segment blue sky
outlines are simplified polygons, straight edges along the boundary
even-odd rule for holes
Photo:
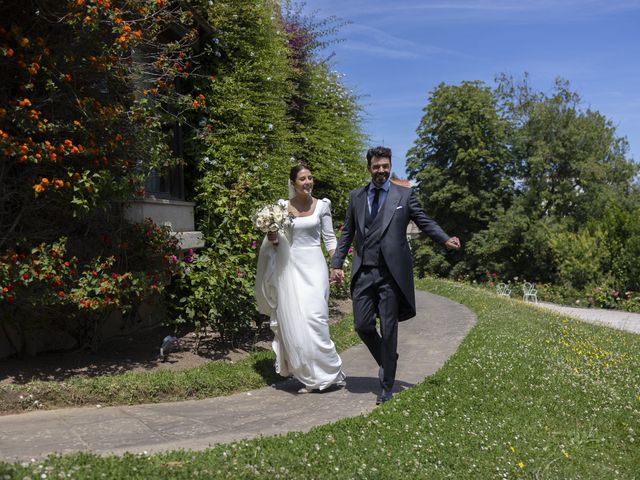
[[[585,106],[598,111],[614,122],[618,136],[626,136],[630,145],[630,157],[640,162],[640,0],[397,0],[307,0],[304,10],[320,18],[334,15],[351,23],[341,29],[339,36],[343,41],[328,48],[335,53],[333,68],[344,74],[343,82],[360,95],[365,111],[365,128],[374,145],[383,144],[393,149],[393,171],[405,178],[405,154],[416,138],[415,134],[430,92],[440,83],[457,84],[465,80],[481,80],[493,87],[496,74],[507,73],[520,80],[527,71],[532,85],[537,91],[551,92],[556,77],[568,79],[572,89],[581,95]]]

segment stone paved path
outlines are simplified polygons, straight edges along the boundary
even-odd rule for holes
[[[585,308],[577,308],[542,302],[536,304],[540,307],[553,310],[559,313],[589,322],[635,333],[640,333],[640,314],[613,310]]]
[[[0,461],[21,461],[40,458],[51,453],[90,451],[101,454],[120,454],[126,452],[154,452],[177,449],[203,449],[218,443],[295,431],[306,431],[315,426],[366,413],[374,409],[378,389],[377,366],[364,346],[360,344],[342,353],[344,367],[349,377],[345,388],[328,392],[300,395],[296,393],[300,385],[292,380],[283,381],[275,386],[229,396],[195,401],[131,406],[75,408],[0,416]],[[456,350],[461,341],[475,323],[475,317],[466,307],[430,293],[417,291],[416,295],[418,316],[400,324],[398,350],[400,354],[396,386],[397,391],[409,388],[437,371]]]

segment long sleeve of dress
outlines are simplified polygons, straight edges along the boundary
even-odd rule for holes
[[[327,251],[331,251],[336,249],[337,242],[333,226],[331,211],[331,203],[329,199],[325,198],[322,199],[323,205],[323,210],[320,215],[321,221],[321,225],[322,237]]]

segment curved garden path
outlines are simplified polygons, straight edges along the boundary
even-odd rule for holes
[[[364,346],[360,344],[342,353],[344,367],[349,377],[345,388],[327,392],[302,395],[295,393],[300,385],[295,381],[289,380],[253,391],[203,400],[129,406],[78,408],[34,412],[0,417],[0,461],[21,461],[40,458],[52,453],[65,453],[89,451],[101,454],[120,454],[126,452],[154,452],[178,449],[203,449],[218,443],[295,431],[306,431],[315,426],[366,413],[374,409],[378,389],[377,366]],[[410,387],[437,371],[454,352],[476,321],[475,316],[466,307],[430,293],[416,291],[418,316],[400,324],[398,351],[400,355],[396,385],[397,392]]]

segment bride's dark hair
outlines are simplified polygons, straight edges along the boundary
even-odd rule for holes
[[[300,171],[305,169],[310,171],[309,167],[308,167],[302,162],[298,163],[298,164],[291,168],[290,173],[290,178],[291,182],[295,182],[297,176]]]

